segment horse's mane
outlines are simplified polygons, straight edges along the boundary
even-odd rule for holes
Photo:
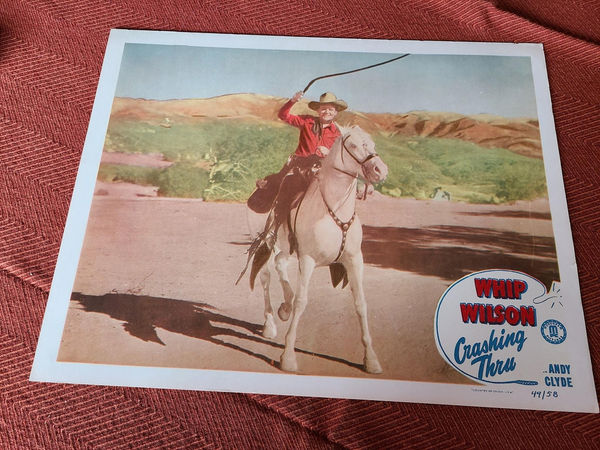
[[[358,132],[361,136],[365,136],[366,137],[370,135],[358,125],[343,125],[343,126],[336,123],[337,128],[339,129],[342,136],[344,136],[352,132]]]
[[[351,133],[354,135],[359,135],[363,143],[368,140],[371,140],[371,136],[358,125],[345,125],[343,126],[336,123],[336,125],[339,130],[341,134],[339,138],[336,141],[336,143]]]

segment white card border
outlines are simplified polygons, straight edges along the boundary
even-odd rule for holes
[[[561,283],[578,303],[571,312],[579,323],[584,324],[575,257],[552,112],[542,44],[522,44],[377,40],[357,39],[311,38],[213,34],[127,30],[111,30],[76,181],[30,378],[31,381],[41,381],[143,387],[186,389],[399,401],[509,408],[589,412],[599,412],[585,327],[569,333],[580,352],[572,358],[579,371],[579,386],[569,398],[562,400],[560,404],[535,402],[527,396],[513,396],[473,391],[477,386],[371,379],[364,379],[190,369],[125,366],[58,362],[57,357],[92,201],[95,183],[125,43],[137,43],[259,49],[299,50],[394,53],[445,54],[524,56],[531,58],[540,130]]]

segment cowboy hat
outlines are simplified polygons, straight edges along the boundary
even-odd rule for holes
[[[342,100],[337,98],[334,94],[330,92],[326,92],[320,96],[319,102],[313,101],[308,104],[309,108],[316,111],[323,104],[333,104],[337,111],[341,111],[345,110],[348,106],[346,102]]]

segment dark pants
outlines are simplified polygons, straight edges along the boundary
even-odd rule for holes
[[[295,205],[310,183],[312,179],[314,172],[319,165],[321,158],[317,155],[311,155],[307,157],[300,157],[293,155],[286,163],[278,173],[272,174],[264,178],[265,186],[261,188],[257,188],[247,201],[248,207],[258,213],[266,213],[273,209],[276,216],[280,217],[284,210],[288,211]]]

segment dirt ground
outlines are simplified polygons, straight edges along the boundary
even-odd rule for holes
[[[278,334],[274,341],[262,338],[263,298],[260,286],[251,292],[247,276],[237,286],[233,284],[245,263],[250,236],[245,205],[153,197],[155,191],[123,185],[98,184],[58,359],[62,361],[130,365],[277,372],[287,326],[277,318]],[[548,284],[558,276],[549,207],[546,199],[501,206],[390,198],[375,194],[366,202],[359,202],[357,210],[363,224],[366,293],[371,334],[383,369],[382,375],[369,375],[362,370],[363,349],[360,340],[360,331],[349,289],[332,288],[327,267],[316,269],[310,284],[309,303],[300,322],[297,342],[299,374],[393,379],[456,383],[469,382],[443,361],[435,346],[433,324],[437,301],[448,286],[467,273],[490,268],[522,270]],[[279,305],[283,293],[275,280],[271,288],[274,309]],[[290,274],[294,286],[296,265],[290,263]]]

